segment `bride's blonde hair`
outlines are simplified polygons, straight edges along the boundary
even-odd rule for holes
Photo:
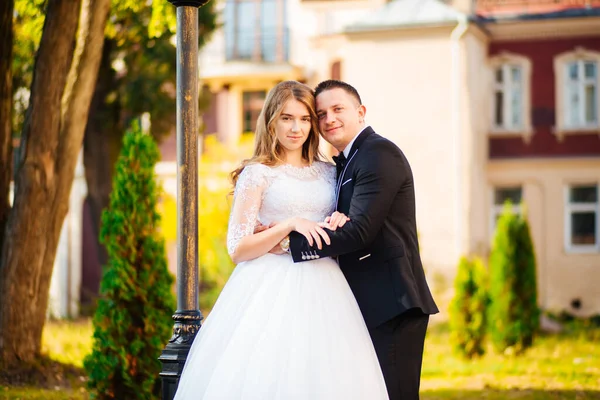
[[[243,161],[240,166],[231,173],[231,177],[234,187],[240,174],[247,165],[257,163],[272,166],[285,162],[281,158],[284,151],[276,136],[275,123],[281,114],[285,105],[289,100],[294,99],[305,105],[310,114],[311,128],[307,138],[302,147],[302,158],[310,164],[317,160],[323,159],[319,151],[319,137],[318,122],[315,110],[314,91],[306,85],[296,81],[285,81],[278,84],[269,91],[258,119],[255,135],[254,155],[250,158]]]

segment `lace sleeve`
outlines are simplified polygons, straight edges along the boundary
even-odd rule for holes
[[[258,220],[258,215],[262,201],[263,194],[267,184],[266,170],[268,167],[261,164],[253,164],[245,167],[239,177],[235,187],[233,203],[228,225],[227,244],[228,253],[231,255],[235,252],[239,243],[242,238],[253,233]]]

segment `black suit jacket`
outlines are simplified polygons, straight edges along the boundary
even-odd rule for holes
[[[412,171],[403,153],[395,144],[375,133],[371,127],[366,127],[356,139],[349,153],[347,165],[338,178],[337,191],[337,210],[349,216],[351,220],[334,232],[328,231],[332,245],[324,245],[322,250],[309,246],[307,240],[300,234],[294,231],[290,236],[290,248],[295,263],[321,257],[338,257],[338,262],[355,296],[367,325],[370,328],[377,326],[412,308],[419,308],[426,314],[438,313],[438,309],[432,297],[426,281],[419,253],[415,216],[415,198]]]

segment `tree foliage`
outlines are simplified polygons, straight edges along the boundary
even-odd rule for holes
[[[110,43],[107,66],[115,72],[114,81],[105,100],[107,104],[118,103],[119,115],[112,115],[126,126],[132,118],[146,112],[151,114],[153,121],[153,136],[159,137],[168,133],[173,124],[175,113],[175,82],[176,76],[175,49],[173,42],[176,31],[176,9],[167,0],[153,0],[149,2],[129,0],[112,0],[111,11],[105,32],[105,40]],[[28,102],[28,90],[31,85],[35,55],[39,46],[48,0],[15,0],[14,27],[15,32],[13,66],[13,87],[19,101],[15,105],[15,119],[14,132],[20,132]],[[217,26],[214,8],[215,1],[211,1],[199,9],[199,49],[203,46]],[[124,131],[123,128],[119,136],[119,143]]]
[[[13,59],[12,65],[13,75],[13,92],[14,100],[13,123],[13,136],[19,136],[25,119],[25,114],[29,101],[29,92],[32,82],[35,57],[41,37],[45,18],[45,10],[48,0],[16,0],[13,21],[14,26]]]
[[[131,0],[113,0],[111,23],[107,26],[106,37],[110,51],[107,55],[110,61],[106,66],[114,70],[114,78],[109,82],[110,88],[104,100],[107,107],[119,111],[111,116],[123,126],[127,126],[130,119],[146,112],[150,113],[152,120],[152,134],[157,138],[170,133],[175,121],[176,48],[173,44],[176,31],[176,23],[175,8],[166,1],[156,0],[149,3]],[[213,7],[214,1],[208,3],[199,9],[199,49],[203,46],[216,27],[216,18]]]

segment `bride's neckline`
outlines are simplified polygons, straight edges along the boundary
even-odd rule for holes
[[[319,175],[319,171],[317,167],[317,162],[314,162],[310,165],[298,167],[291,164],[285,163],[280,164],[272,167],[275,169],[279,169],[285,172],[290,175],[301,178],[312,177]]]
[[[283,163],[275,166],[275,168],[280,167],[288,168],[296,170],[303,170],[313,168],[315,165],[314,161],[313,163],[305,166],[296,166],[292,164],[287,163]]]

